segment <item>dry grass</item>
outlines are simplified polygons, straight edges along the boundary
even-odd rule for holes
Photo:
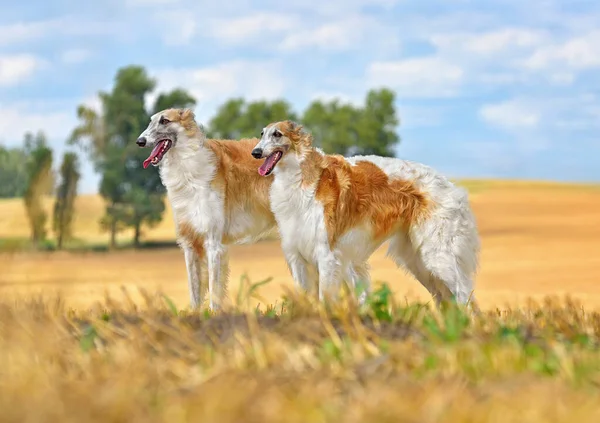
[[[106,253],[44,253],[0,254],[0,421],[5,422],[59,421],[64,422],[336,422],[600,422],[600,313],[600,254],[600,189],[540,183],[466,181],[484,242],[481,269],[477,282],[477,294],[487,314],[471,321],[453,307],[439,315],[418,303],[430,300],[425,290],[384,258],[384,248],[371,258],[374,279],[389,281],[395,298],[379,285],[369,309],[359,311],[350,304],[331,312],[300,299],[281,302],[290,278],[277,241],[231,248],[231,309],[217,315],[177,310],[173,303],[184,307],[189,299],[182,253],[176,249]],[[79,197],[75,234],[87,243],[106,242],[96,223],[103,210],[99,197]],[[28,233],[20,200],[0,201],[0,237],[26,237]],[[169,240],[174,235],[170,210],[161,225],[147,233],[147,240]],[[273,275],[273,282],[249,293],[252,287],[236,283],[244,272],[259,280]],[[121,285],[130,289],[131,301],[99,300],[105,292],[119,299]],[[141,295],[134,290],[141,287],[150,292],[164,291],[168,297]],[[575,300],[543,300],[544,296],[563,296],[566,292]]]
[[[59,421],[64,422],[285,422],[578,422],[597,422],[600,418],[598,403],[600,376],[600,314],[584,312],[580,305],[568,302],[533,304],[524,309],[486,315],[472,320],[453,306],[440,315],[419,304],[401,307],[392,304],[384,288],[373,296],[370,308],[360,311],[350,304],[333,311],[312,305],[304,299],[296,299],[257,311],[248,311],[241,300],[236,309],[213,315],[178,310],[167,298],[147,296],[142,303],[112,303],[109,299],[87,311],[68,310],[61,301],[47,298],[0,302],[0,408],[3,422]]]

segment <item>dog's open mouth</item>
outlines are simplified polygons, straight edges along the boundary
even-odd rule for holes
[[[172,145],[172,140],[164,139],[159,141],[153,149],[149,156],[143,163],[144,170],[150,164],[154,165],[152,166],[157,166],[163,158],[165,153],[170,149]]]
[[[259,167],[258,173],[262,176],[266,176],[270,174],[273,170],[278,162],[283,156],[283,151],[275,151],[266,158],[263,164]]]

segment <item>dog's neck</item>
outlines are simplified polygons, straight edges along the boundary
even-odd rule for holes
[[[286,154],[276,166],[273,172],[274,176],[287,184],[293,185],[298,184],[306,187],[316,181],[321,176],[323,161],[322,163],[323,152],[313,147],[306,147],[299,151],[291,151]]]
[[[196,186],[209,183],[213,176],[215,167],[214,163],[215,155],[205,144],[206,137],[203,133],[199,132],[190,137],[184,134],[179,134],[177,142],[165,155],[160,165],[160,173],[163,183],[168,190],[180,190],[187,187],[184,185]]]

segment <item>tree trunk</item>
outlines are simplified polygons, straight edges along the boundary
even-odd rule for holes
[[[141,230],[141,222],[136,222],[135,226],[134,239],[134,246],[136,249],[139,248],[140,244]]]
[[[110,228],[110,242],[109,249],[111,250],[115,249],[116,245],[116,232],[117,232],[116,228],[117,224],[115,219],[113,217]]]
[[[62,229],[63,228],[59,229],[59,232],[57,240],[57,248],[58,250],[62,250],[63,240],[63,233]]]

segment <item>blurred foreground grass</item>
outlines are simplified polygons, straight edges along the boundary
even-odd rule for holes
[[[394,304],[391,293],[385,285],[373,294],[367,307],[359,309],[349,301],[332,310],[291,294],[276,304],[251,310],[247,305],[256,285],[248,284],[245,293],[232,300],[236,305],[219,313],[180,311],[172,301],[159,294],[144,294],[145,303],[117,302],[108,297],[89,310],[68,310],[59,298],[26,298],[16,301],[0,300],[0,421],[11,422],[297,422],[600,422],[600,314],[586,311],[570,300],[531,303],[524,309],[491,312],[479,317],[471,317],[452,305],[437,313],[429,304]]]

